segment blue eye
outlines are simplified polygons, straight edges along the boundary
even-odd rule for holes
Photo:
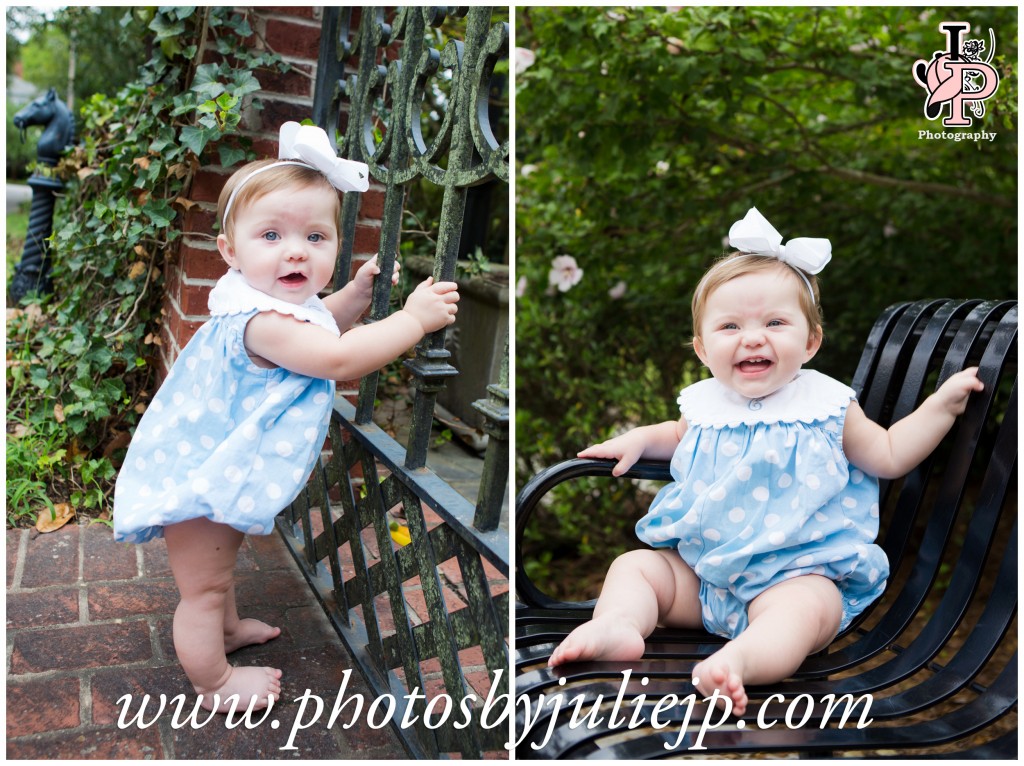
[[[275,241],[279,239],[278,233],[273,231],[269,231],[263,234],[263,238],[269,241]]]
[[[782,320],[776,319],[768,321],[768,327],[777,327],[784,326]]]
[[[309,235],[308,240],[312,242],[316,243],[320,242],[324,240],[324,236],[318,233],[314,233]]]

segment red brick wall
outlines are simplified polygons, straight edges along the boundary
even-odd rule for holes
[[[214,149],[201,156],[201,167],[194,180],[190,196],[195,204],[185,213],[183,238],[177,255],[167,266],[161,339],[162,373],[166,371],[195,332],[208,318],[207,301],[210,290],[227,268],[217,251],[215,222],[217,199],[225,181],[238,166],[225,170],[218,163],[217,153]],[[259,157],[276,156],[278,127],[286,120],[300,121],[312,116],[313,93],[320,36],[321,11],[319,7],[262,6],[251,9],[250,23],[255,33],[252,43],[255,48],[267,46],[292,65],[292,71],[284,74],[258,74],[263,90],[255,95],[263,104],[263,111],[247,110],[240,126],[244,134],[253,140],[253,147]],[[371,183],[370,191],[363,195],[353,262],[354,269],[377,251],[383,189]],[[349,389],[353,384],[343,384],[342,389]]]

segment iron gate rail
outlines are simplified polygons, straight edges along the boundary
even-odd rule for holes
[[[413,757],[437,758],[453,752],[476,759],[488,752],[504,752],[510,722],[495,708],[481,721],[484,698],[503,699],[508,692],[509,538],[499,519],[508,484],[508,414],[507,337],[502,375],[474,405],[484,416],[489,440],[478,503],[474,506],[426,467],[435,398],[453,374],[443,330],[426,337],[407,364],[414,378],[413,420],[408,445],[404,448],[371,422],[379,374],[363,377],[356,406],[338,398],[329,433],[331,453],[319,466],[303,494],[278,518],[278,528],[334,626],[376,695],[389,695],[398,704],[391,723]],[[487,114],[488,88],[496,63],[508,57],[508,24],[492,22],[492,8],[476,7],[454,14],[465,19],[464,41],[449,40],[440,52],[427,44],[428,34],[446,20],[446,8],[400,7],[390,21],[382,8],[324,8],[313,120],[332,134],[347,113],[347,125],[340,155],[368,163],[373,178],[385,189],[379,248],[381,275],[375,284],[368,323],[387,317],[392,265],[397,254],[406,188],[421,178],[444,189],[433,275],[436,280],[454,280],[468,188],[490,180],[508,181],[508,141],[496,140]],[[425,91],[434,77],[451,78],[445,113],[430,145],[424,141],[420,113]],[[349,276],[361,197],[348,193],[342,207],[342,247],[334,284],[341,286]],[[392,544],[387,514],[398,505],[404,510],[412,540],[405,548]],[[470,705],[473,723],[466,727],[463,704]],[[403,728],[398,722],[415,719],[415,725]],[[440,665],[440,678],[429,672]]]

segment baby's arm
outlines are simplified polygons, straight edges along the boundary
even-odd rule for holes
[[[426,334],[442,328],[454,322],[459,298],[455,282],[433,283],[432,276],[420,284],[407,300],[404,308],[377,322],[356,327],[338,337],[318,326],[298,321],[293,317],[271,312],[259,313],[247,323],[244,339],[246,349],[250,354],[297,373],[322,379],[353,380],[379,369],[398,357],[414,345]]]
[[[373,282],[381,270],[378,264],[379,256],[376,255],[361,266],[351,280],[341,289],[324,298],[324,304],[331,312],[336,322],[343,332],[353,325],[368,307],[372,298]],[[398,283],[400,267],[396,260],[393,267],[392,286]]]
[[[842,440],[844,452],[852,464],[875,477],[890,479],[904,476],[926,458],[936,447],[952,426],[957,416],[963,414],[970,392],[983,390],[984,386],[977,376],[977,368],[973,367],[954,374],[916,410],[886,430],[870,420],[856,402],[852,402],[847,412]]]
[[[578,457],[612,459],[618,460],[612,471],[612,476],[621,476],[639,459],[670,460],[686,430],[685,420],[678,421],[668,421],[654,425],[639,427],[619,436],[588,448],[578,453]]]

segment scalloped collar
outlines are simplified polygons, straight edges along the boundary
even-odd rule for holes
[[[800,422],[810,424],[842,415],[851,400],[856,397],[853,389],[817,371],[801,370],[792,382],[766,397],[751,400],[731,390],[714,378],[701,381],[682,390],[677,400],[682,414],[689,425],[717,428],[745,425]]]
[[[211,316],[224,316],[269,311],[293,316],[297,319],[315,324],[340,336],[341,333],[332,315],[318,296],[312,296],[301,305],[293,304],[271,296],[251,286],[240,272],[232,268],[218,281],[209,296],[208,305]]]

